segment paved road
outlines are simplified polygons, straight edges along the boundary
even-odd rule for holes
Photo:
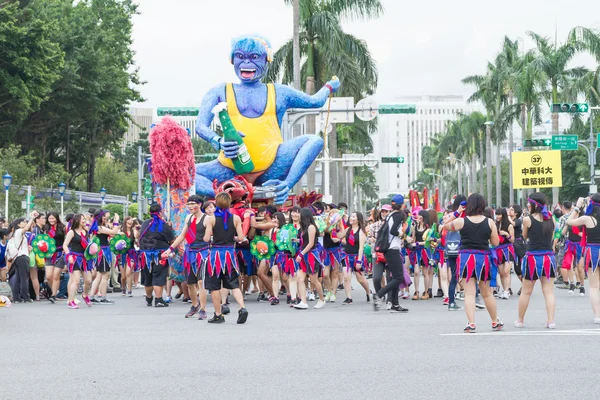
[[[545,315],[541,291],[534,294],[523,331],[511,327],[516,316],[517,298],[499,301],[500,314],[508,327],[503,333],[491,333],[487,312],[478,310],[478,334],[461,335],[466,319],[463,312],[448,312],[439,299],[403,302],[411,311],[407,314],[375,313],[364,301],[364,294],[356,289],[354,305],[329,304],[322,310],[299,311],[249,300],[247,304],[250,314],[247,325],[235,325],[235,316],[227,317],[226,324],[216,326],[183,317],[189,306],[178,302],[166,309],[147,308],[142,297],[143,291],[137,289],[132,299],[114,295],[115,305],[69,310],[64,302],[54,305],[46,302],[18,305],[0,311],[1,356],[3,369],[0,380],[0,397],[4,399],[144,399],[165,397],[215,399],[357,399],[380,398],[445,399],[477,399],[494,396],[503,398],[554,399],[569,397],[581,399],[597,399],[600,352],[600,325],[594,325],[588,297],[582,298],[557,289],[557,331],[544,331]]]

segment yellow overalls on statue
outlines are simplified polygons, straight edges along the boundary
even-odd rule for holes
[[[226,85],[226,97],[228,113],[236,130],[246,135],[243,139],[249,153],[251,159],[254,164],[254,168],[252,172],[262,172],[268,169],[274,163],[279,145],[283,143],[283,140],[278,122],[276,111],[276,98],[275,89],[273,84],[267,84],[268,95],[265,110],[261,116],[254,118],[249,118],[242,115],[237,106],[233,85],[230,83]],[[234,169],[233,165],[231,160],[225,157],[223,151],[221,151],[218,158],[219,162],[223,165],[229,168]]]

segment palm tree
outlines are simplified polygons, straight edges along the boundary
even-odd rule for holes
[[[298,36],[301,56],[304,61],[301,70],[304,81],[304,90],[309,94],[315,94],[315,88],[322,85],[336,74],[343,84],[339,93],[342,96],[352,96],[359,99],[375,92],[378,77],[376,66],[365,42],[343,31],[341,24],[344,20],[376,18],[383,13],[383,8],[379,0],[299,0],[300,27]],[[275,53],[273,62],[266,78],[275,82],[281,78],[283,83],[291,83],[293,79],[293,37]],[[328,136],[328,149],[330,156],[337,157],[337,141],[336,126]],[[332,193],[336,192],[337,182],[347,182],[340,176],[334,163],[331,168],[332,184]],[[313,117],[307,119],[307,132],[317,132]],[[314,185],[314,167],[308,174],[308,181]],[[285,0],[289,5],[295,0]],[[358,131],[368,133],[368,129]]]
[[[293,0],[293,74],[294,88],[300,90],[301,86],[300,56],[300,0]]]

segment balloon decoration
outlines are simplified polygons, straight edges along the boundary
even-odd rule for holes
[[[36,256],[43,259],[52,257],[52,255],[57,251],[55,239],[51,237],[47,234],[37,234],[32,244],[33,251]]]
[[[84,257],[85,255],[86,260],[93,260],[97,259],[98,255],[98,253],[100,250],[100,244],[99,240],[97,236],[94,236],[89,242],[85,250]]]
[[[326,219],[325,221],[326,216],[319,216],[315,218],[315,222],[318,229],[320,233],[321,233],[325,232],[327,224]]]
[[[250,253],[259,260],[269,259],[276,253],[275,244],[269,237],[265,236],[256,236],[250,244]]]
[[[295,255],[297,248],[296,243],[292,241],[298,237],[298,230],[291,224],[284,225],[278,230],[276,238],[276,244],[278,249],[284,251],[288,251]]]
[[[338,211],[331,214],[329,221],[329,227],[327,230],[328,232],[332,232],[337,226],[339,222],[342,218],[344,214],[343,210],[338,210]]]
[[[109,243],[112,254],[125,254],[131,247],[131,239],[127,237],[124,233],[119,233],[112,238]]]

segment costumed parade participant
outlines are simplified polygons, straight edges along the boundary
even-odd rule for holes
[[[324,261],[324,281],[327,291],[325,298],[326,301],[332,302],[336,302],[336,292],[338,284],[338,278],[342,263],[342,251],[341,242],[337,235],[337,231],[335,221],[340,215],[335,204],[331,204],[329,208],[328,215],[326,219],[326,226],[323,235]],[[334,222],[332,226],[332,221]]]
[[[268,239],[269,243],[273,243],[271,236],[274,229],[278,227],[278,222],[272,219],[277,210],[273,205],[259,207],[258,214],[263,221],[257,221],[257,218],[253,216],[251,219],[251,225],[256,230],[255,236],[264,236]],[[259,301],[267,301],[274,305],[279,303],[278,297],[279,287],[273,287],[273,279],[268,276],[271,260],[267,258],[259,259],[252,254],[258,267],[257,270],[257,275],[268,294],[268,296],[263,293],[263,295],[259,297]],[[266,249],[268,252],[268,244]]]
[[[300,229],[298,233],[300,241],[298,254],[296,255],[295,260],[299,267],[296,273],[296,280],[301,301],[293,307],[297,309],[308,309],[307,300],[307,295],[305,279],[308,275],[311,285],[315,288],[319,298],[314,307],[316,309],[323,308],[325,304],[322,286],[318,278],[319,269],[322,267],[319,253],[317,249],[317,245],[319,234],[311,209],[303,207],[300,211]]]
[[[143,222],[139,241],[140,245],[140,258],[142,269],[142,279],[145,289],[147,306],[152,306],[154,292],[154,307],[169,307],[163,298],[163,287],[166,286],[170,259],[162,253],[168,250],[175,237],[173,230],[163,219],[161,213],[162,209],[159,204],[152,204],[149,210],[151,218]]]
[[[522,292],[519,298],[518,317],[514,325],[518,328],[524,327],[524,319],[535,283],[538,279],[542,286],[542,290],[545,300],[547,316],[546,328],[555,329],[556,325],[554,320],[555,308],[554,281],[556,274],[556,268],[554,254],[552,250],[552,245],[554,230],[554,222],[548,209],[546,196],[539,192],[530,194],[528,200],[529,216],[523,219],[523,237],[528,240],[527,251],[522,262],[523,282]]]
[[[526,251],[526,246],[522,234],[522,224],[523,220],[522,215],[522,209],[520,205],[512,205],[508,211],[508,215],[512,225],[513,225],[514,237],[513,245],[515,254],[514,272],[522,283],[522,273],[521,264]],[[521,295],[521,289],[518,290],[517,295]]]
[[[457,260],[461,243],[461,235],[459,231],[454,231],[448,230],[444,225],[444,230],[446,231],[445,258],[447,262],[450,278],[448,293],[448,311],[459,311],[464,309],[456,304],[456,291],[458,282],[457,265]],[[461,194],[457,194],[454,199],[449,210],[450,211],[445,217],[445,219],[449,219],[449,215],[457,212],[462,205],[462,212],[458,214],[458,217],[463,218],[465,217],[464,208],[466,205],[466,197]]]
[[[66,265],[69,270],[70,276],[68,286],[68,308],[73,309],[78,309],[79,307],[75,301],[75,297],[80,281],[83,275],[84,284],[82,298],[88,307],[92,305],[88,294],[92,281],[93,260],[89,255],[97,255],[100,249],[97,243],[93,243],[88,250],[88,241],[87,232],[85,229],[86,222],[85,217],[81,214],[75,214],[72,219],[70,228],[64,240],[63,247]]]
[[[585,296],[585,291],[584,284],[585,274],[583,270],[584,266],[583,245],[582,247],[583,226],[571,226],[565,223],[562,230],[562,234],[566,236],[566,240],[564,246],[564,254],[561,265],[561,272],[565,286],[569,291],[569,293],[574,293],[575,290],[579,290],[581,296]],[[573,213],[569,206],[569,215],[565,219],[566,222]]]
[[[206,310],[207,296],[207,292],[203,285],[203,276],[204,266],[208,259],[209,253],[209,243],[204,241],[205,227],[206,216],[203,211],[203,198],[197,195],[192,195],[187,200],[187,204],[190,215],[187,216],[184,227],[180,234],[165,253],[165,257],[170,257],[179,247],[181,243],[185,240],[186,244],[183,256],[183,264],[188,277],[186,281],[192,305],[185,318],[190,318],[199,313],[199,319],[203,320],[207,318]],[[198,290],[201,295],[198,297]]]
[[[290,190],[303,176],[323,148],[323,139],[313,134],[299,136],[284,142],[281,135],[281,126],[284,114],[289,109],[322,108],[331,94],[336,92],[341,85],[337,77],[328,82],[314,95],[310,96],[287,85],[262,83],[272,60],[272,48],[265,38],[248,36],[237,38],[232,41],[230,57],[240,84],[222,84],[211,89],[203,98],[195,129],[196,133],[220,152],[218,160],[196,165],[196,194],[215,197],[213,181],[221,183],[241,174],[260,191],[274,194],[276,204],[283,204],[288,198]],[[224,131],[223,138],[214,132],[211,127],[214,116],[213,112],[218,115]]]
[[[507,210],[504,208],[497,208],[495,214],[496,218],[496,222],[500,243],[494,250],[496,254],[497,262],[501,280],[503,291],[499,294],[499,298],[504,299],[509,299],[512,294],[511,285],[511,264],[516,261],[515,253],[513,244],[514,240],[514,228],[509,220]]]
[[[367,303],[371,301],[369,285],[364,275],[366,265],[366,258],[364,252],[366,237],[364,217],[361,212],[354,212],[349,218],[349,227],[338,232],[338,237],[343,240],[344,245],[343,249],[342,260],[344,267],[344,287],[346,294],[346,298],[342,304],[347,305],[353,304],[351,289],[351,282],[352,274],[355,274],[357,280],[366,292]]]
[[[115,214],[111,224],[110,219],[110,213],[105,210],[99,210],[94,214],[91,226],[88,232],[92,239],[95,235],[99,240],[100,246],[100,250],[96,259],[94,267],[96,271],[96,276],[92,284],[91,291],[91,299],[92,303],[97,304],[109,305],[115,302],[106,298],[107,287],[111,266],[113,262],[113,255],[110,248],[109,237],[119,234],[119,215]],[[98,292],[98,298],[95,297]],[[108,225],[112,225],[109,229]]]
[[[378,271],[383,271],[384,266],[383,262],[377,261],[379,265],[373,276],[373,282],[376,292],[373,296],[373,306],[375,311],[379,310],[386,295],[391,294],[391,312],[408,312],[408,310],[400,305],[398,301],[399,288],[403,284],[407,284],[405,277],[403,263],[401,255],[403,228],[403,223],[405,219],[405,214],[402,210],[404,199],[403,195],[397,194],[392,198],[391,203],[392,211],[385,219],[383,224],[379,230],[375,244],[375,251],[382,254],[385,261],[385,268],[387,268],[391,276],[385,287],[381,287],[381,275]]]
[[[222,301],[221,288],[231,290],[234,297],[240,306],[237,323],[241,324],[245,323],[248,317],[248,312],[244,305],[244,300],[242,292],[239,288],[239,269],[235,252],[235,242],[242,242],[247,240],[243,232],[241,218],[237,215],[233,215],[230,210],[231,204],[231,196],[226,192],[221,192],[216,197],[216,210],[214,214],[206,219],[204,241],[211,243],[209,259],[205,267],[204,280],[205,288],[210,291],[213,304],[215,310],[213,318],[209,319],[208,323],[225,323],[221,308]]]
[[[122,295],[125,296],[132,297],[133,279],[134,274],[139,271],[140,267],[139,260],[139,256],[136,248],[139,238],[140,231],[136,229],[135,219],[129,216],[124,218],[121,228],[121,232],[127,239],[128,244],[123,253],[118,256],[118,260],[121,276]]]
[[[46,219],[47,223],[44,230],[49,236],[55,240],[56,251],[54,253],[51,257],[46,259],[46,265],[45,270],[48,288],[48,300],[53,303],[56,301],[56,297],[58,293],[62,271],[65,266],[65,261],[63,255],[63,245],[66,233],[66,228],[61,221],[58,212],[49,212]]]
[[[600,265],[600,194],[595,194],[590,198],[579,198],[575,207],[567,223],[571,227],[585,227],[586,233],[586,245],[584,253],[585,266],[589,281],[590,289],[590,301],[594,315],[594,324],[600,324],[600,268],[597,267]],[[582,208],[585,212],[585,215],[580,216]]]
[[[489,245],[497,246],[499,242],[498,233],[494,221],[485,217],[483,213],[486,206],[486,202],[482,195],[475,193],[468,197],[466,207],[460,206],[456,212],[448,215],[444,225],[446,229],[453,232],[460,231],[461,237],[461,244],[457,260],[457,279],[460,281],[464,280],[465,294],[465,309],[468,320],[467,326],[463,329],[465,333],[473,333],[476,329],[475,321],[476,283],[479,282],[479,287],[492,322],[492,329],[496,331],[502,329],[504,325],[497,315],[496,303],[490,286],[492,255]],[[466,214],[465,218],[461,217],[464,210]]]

